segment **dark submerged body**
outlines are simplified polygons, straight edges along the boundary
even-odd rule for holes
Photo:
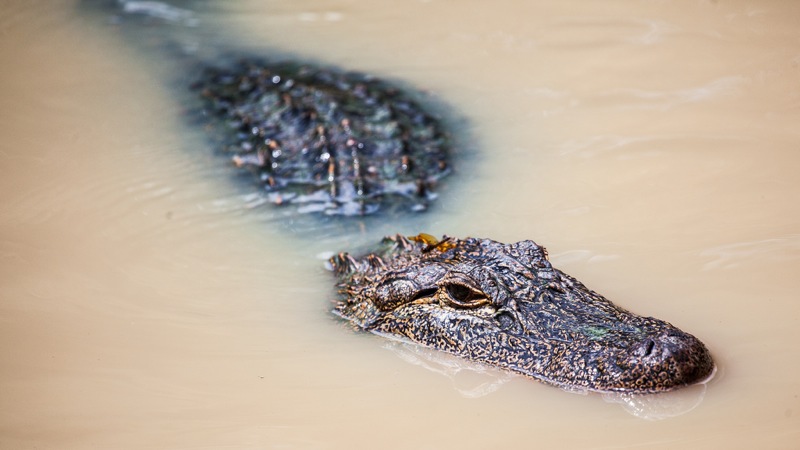
[[[311,63],[296,62],[289,55],[269,60],[242,55],[238,58],[218,48],[219,42],[215,38],[213,51],[194,39],[203,34],[194,27],[203,22],[203,16],[191,8],[206,6],[201,2],[178,0],[163,3],[126,0],[81,0],[79,8],[90,14],[102,14],[105,21],[149,53],[161,53],[160,62],[179,65],[185,76],[175,82],[179,89],[189,84],[200,101],[187,100],[187,116],[194,125],[199,117],[215,147],[232,153],[235,164],[250,168],[265,189],[267,200],[277,205],[293,205],[296,212],[343,216],[362,216],[386,211],[391,218],[402,212],[426,210],[437,195],[435,191],[440,180],[449,174],[453,142],[440,117],[423,107],[433,105],[430,96],[369,75]]]
[[[369,215],[383,208],[423,211],[435,197],[434,189],[439,180],[449,173],[450,139],[437,118],[428,113],[408,94],[384,81],[360,74],[294,63],[271,63],[244,61],[230,69],[207,68],[194,86],[204,100],[206,112],[222,146],[234,152],[233,160],[237,165],[251,167],[267,190],[269,198],[274,204],[295,204],[298,212],[318,212],[330,215]]]
[[[639,316],[616,306],[572,277],[552,267],[543,248],[531,241],[505,244],[486,239],[445,239],[439,242],[423,235],[412,240],[399,236],[384,239],[382,249],[357,259],[345,253],[332,257],[331,263],[339,279],[340,300],[336,303],[335,312],[361,329],[390,337],[407,340],[473,360],[497,366],[566,388],[606,392],[661,392],[702,381],[713,373],[714,365],[707,348],[696,338],[661,320]]]

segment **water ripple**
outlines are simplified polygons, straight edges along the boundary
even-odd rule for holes
[[[706,270],[731,269],[743,266],[753,266],[755,259],[770,262],[787,262],[800,260],[800,235],[789,235],[781,237],[734,243],[709,248],[700,252],[700,256],[711,260],[705,263],[702,268]]]

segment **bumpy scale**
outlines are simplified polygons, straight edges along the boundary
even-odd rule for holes
[[[245,61],[231,69],[207,69],[193,86],[205,100],[206,115],[221,120],[225,125],[219,140],[237,154],[232,158],[237,165],[253,167],[269,193],[270,200],[277,204],[296,204],[299,212],[318,212],[335,215],[361,215],[376,212],[383,206],[398,204],[413,211],[424,210],[435,196],[434,189],[438,181],[449,172],[450,140],[437,119],[423,110],[408,94],[385,82],[365,75],[292,63],[270,64]]]
[[[544,248],[531,241],[504,244],[488,239],[458,239],[446,237],[439,241],[426,234],[408,239],[400,235],[384,239],[381,250],[358,258],[343,252],[330,260],[339,281],[340,298],[334,311],[361,329],[387,336],[411,341],[469,359],[497,366],[566,388],[606,392],[660,392],[695,383],[709,377],[714,367],[709,351],[698,339],[662,320],[639,316],[616,306],[572,277],[551,266]]]

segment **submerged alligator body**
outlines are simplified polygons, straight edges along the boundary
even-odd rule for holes
[[[244,61],[232,69],[207,69],[194,86],[205,101],[206,116],[223,123],[221,143],[235,153],[233,159],[236,165],[252,167],[268,191],[269,200],[277,204],[296,204],[298,212],[316,212],[332,215],[362,215],[374,213],[382,208],[403,208],[413,211],[425,210],[435,196],[434,189],[438,181],[449,172],[450,139],[437,118],[428,113],[408,94],[384,81],[365,75],[293,63],[269,63]]]
[[[407,340],[476,361],[500,367],[564,388],[605,392],[661,392],[702,381],[712,374],[714,365],[707,348],[696,338],[661,320],[636,315],[617,306],[550,264],[545,249],[531,241],[504,244],[487,239],[458,239],[445,237],[441,242],[424,234],[408,239],[400,235],[383,240],[381,250],[356,258],[344,252],[330,259],[339,281],[340,298],[334,311],[361,329],[392,338]]]

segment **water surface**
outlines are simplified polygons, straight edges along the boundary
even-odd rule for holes
[[[699,1],[520,2],[364,1],[182,2],[198,23],[181,35],[203,55],[226,54],[231,48],[254,54],[286,54],[396,79],[434,95],[469,122],[462,129],[479,153],[454,176],[428,214],[397,222],[365,221],[342,229],[294,223],[285,210],[258,205],[259,197],[208,146],[202,131],[187,126],[180,100],[181,63],[150,47],[144,30],[137,42],[69,2],[39,1],[9,1],[0,6],[0,96],[0,205],[0,447],[5,448],[459,448],[537,447],[584,448],[794,448],[800,438],[797,277],[800,266],[800,218],[798,211],[800,121],[800,6],[793,2]],[[419,356],[385,348],[381,339],[351,333],[328,314],[331,280],[322,268],[321,254],[360,246],[388,232],[484,236],[505,241],[533,239],[549,248],[555,264],[618,303],[638,313],[662,318],[700,337],[712,351],[720,369],[699,402],[682,415],[648,421],[594,395],[575,395],[518,377],[509,380],[482,397],[468,395],[462,380],[421,368]]]

